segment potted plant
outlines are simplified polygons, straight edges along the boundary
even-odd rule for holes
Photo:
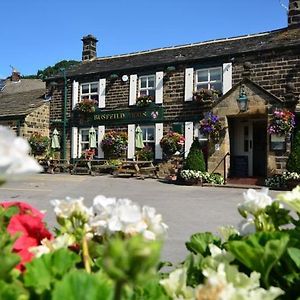
[[[217,90],[211,89],[207,89],[201,88],[193,93],[193,100],[197,102],[208,102],[216,100],[222,93],[222,92]]]
[[[30,137],[28,141],[30,145],[32,153],[34,156],[39,155],[43,155],[46,151],[48,148],[50,144],[50,140],[47,136],[43,136],[39,133],[33,133]]]
[[[84,99],[80,101],[80,102],[76,104],[75,109],[76,110],[79,112],[84,113],[91,113],[95,112],[96,108],[97,101],[92,99],[84,98]]]
[[[272,135],[285,136],[291,133],[295,126],[295,115],[291,112],[285,109],[275,109],[271,117],[270,122],[268,128],[268,133]]]
[[[160,142],[160,145],[164,154],[168,157],[176,153],[181,151],[184,144],[185,139],[184,139],[183,135],[180,134],[172,131],[169,131],[168,133],[164,135]]]
[[[150,105],[153,101],[154,100],[152,96],[148,95],[143,95],[145,96],[141,96],[137,98],[136,102],[136,106],[139,107],[145,107]]]
[[[200,121],[200,130],[203,134],[207,135],[215,141],[218,141],[220,137],[220,133],[223,129],[222,124],[218,116],[213,114],[212,112],[207,112],[209,113],[206,113],[204,118]]]
[[[127,133],[123,132],[110,131],[105,134],[101,143],[102,148],[106,158],[119,158],[123,156],[124,155],[127,148],[128,141],[127,140],[128,138]]]

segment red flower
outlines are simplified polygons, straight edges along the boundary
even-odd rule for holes
[[[33,258],[33,254],[29,250],[29,248],[34,247],[40,245],[43,238],[52,239],[52,234],[47,230],[43,221],[44,215],[40,212],[29,205],[25,203],[18,202],[6,203],[1,203],[0,205],[6,208],[13,206],[17,206],[21,212],[11,217],[10,221],[8,225],[7,230],[12,236],[18,234],[19,236],[15,242],[13,247],[13,251],[21,257],[21,261],[16,268],[20,269],[21,271],[25,271],[25,263],[29,262]]]

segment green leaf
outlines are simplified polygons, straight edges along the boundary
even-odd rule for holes
[[[61,279],[70,269],[74,268],[76,263],[80,261],[80,257],[76,254],[67,249],[60,249],[55,252],[43,255],[39,258],[35,259],[26,265],[26,271],[24,277],[25,286],[33,288],[37,294],[43,294],[46,290],[50,290],[55,281]]]
[[[63,280],[57,283],[54,289],[52,296],[52,300],[108,300],[112,299],[113,289],[111,282],[106,279],[102,274],[89,274],[84,271],[77,270],[73,270],[68,274],[64,276]]]
[[[28,293],[22,286],[20,282],[6,283],[8,282],[0,281],[0,299],[3,300],[25,300],[29,299],[29,297]]]
[[[272,269],[280,259],[284,253],[286,249],[287,245],[289,241],[289,237],[287,234],[280,232],[261,232],[247,236],[244,240],[239,241],[233,241],[229,242],[226,246],[229,251],[235,256],[235,258],[247,267],[252,271],[256,271],[261,273],[263,282],[266,288],[270,287],[269,286],[269,274]]]
[[[210,244],[214,244],[218,246],[220,246],[221,242],[220,238],[215,236],[211,233],[210,232],[206,232],[204,233],[197,233],[192,235],[189,242],[186,242],[186,246],[188,250],[196,254],[200,253],[200,254],[204,255],[208,255],[209,253],[208,245]]]
[[[287,249],[287,252],[290,257],[299,269],[300,269],[300,249],[292,247],[291,247]]]

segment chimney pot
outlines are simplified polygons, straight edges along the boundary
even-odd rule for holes
[[[288,26],[291,27],[300,27],[300,0],[289,0],[289,4],[288,21]]]
[[[88,61],[93,59],[97,57],[97,52],[96,45],[98,41],[97,38],[90,34],[86,36],[85,36],[81,39],[83,43],[82,60],[83,61]]]

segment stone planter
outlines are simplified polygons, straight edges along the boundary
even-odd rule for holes
[[[288,190],[292,190],[293,189],[299,185],[300,185],[300,180],[298,179],[290,179],[286,181],[286,185]]]

